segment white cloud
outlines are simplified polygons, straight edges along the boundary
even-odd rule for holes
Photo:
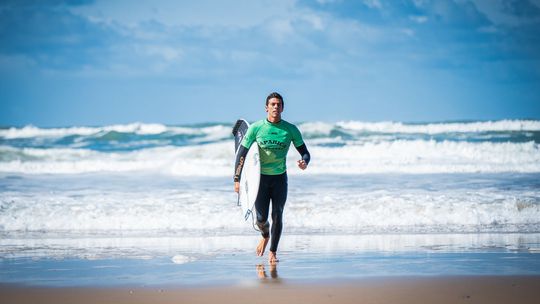
[[[388,39],[387,30],[381,27],[364,24],[354,20],[330,19],[327,34],[334,42],[339,41],[339,44],[347,45],[350,47],[358,47],[356,46],[364,47],[369,44],[379,42],[383,39]]]
[[[414,5],[419,8],[423,8],[428,2],[428,0],[413,0]]]
[[[420,28],[414,24],[428,23],[430,14],[409,15],[409,12],[398,12],[399,24],[388,22],[365,22],[352,18],[345,18],[341,15],[333,15],[331,10],[295,6],[294,0],[271,2],[267,0],[222,2],[206,0],[199,2],[177,2],[162,0],[155,2],[107,1],[99,0],[96,4],[75,10],[95,22],[105,22],[116,31],[124,31],[119,37],[126,37],[111,46],[107,45],[109,58],[104,60],[103,69],[113,72],[128,69],[129,75],[163,75],[213,79],[213,75],[232,68],[239,75],[246,75],[255,70],[271,71],[267,75],[289,75],[295,68],[302,77],[311,75],[304,67],[308,61],[310,65],[321,66],[330,61],[336,66],[365,70],[379,62],[403,62],[408,52],[422,39],[422,33],[431,29],[424,27]],[[370,7],[392,11],[390,4],[377,1],[364,1]],[[422,62],[437,60],[445,56],[427,54]],[[433,8],[442,11],[447,9],[444,5]],[[493,31],[496,29],[487,27],[479,31]],[[416,5],[430,5],[418,0]],[[369,10],[360,3],[363,10]],[[454,16],[448,12],[448,19]]]
[[[14,55],[2,54],[0,52],[0,74],[3,73],[10,74],[22,70],[29,68],[35,68],[38,64],[35,59],[23,54],[12,54]]]
[[[323,5],[325,4],[334,3],[342,0],[318,0],[316,1],[320,4],[324,4]]]
[[[367,6],[371,8],[373,8],[382,9],[382,5],[380,1],[378,0],[364,0],[363,3]]]
[[[147,45],[139,48],[139,51],[147,55],[153,56],[157,56],[162,59],[169,62],[175,61],[177,59],[181,57],[182,53],[178,48],[174,48],[169,46],[163,46]]]
[[[274,39],[276,42],[283,43],[290,36],[294,34],[294,30],[289,20],[284,19],[282,20],[274,20],[270,22],[267,26],[269,33]]]
[[[299,17],[309,23],[310,23],[313,28],[314,29],[320,31],[324,30],[325,28],[322,18],[320,16],[313,14],[305,14]]]
[[[487,27],[482,27],[478,29],[479,32],[484,33],[497,33],[500,31],[494,26],[485,26]]]
[[[409,37],[411,37],[415,36],[415,32],[412,29],[404,28],[400,30],[402,33]]]
[[[426,16],[420,15],[422,16],[409,16],[409,18],[410,20],[415,22],[419,24],[422,24],[428,21],[429,18]]]
[[[504,9],[505,5],[505,0],[471,0],[475,5],[479,11],[485,15],[492,23],[496,25],[511,26],[517,26],[526,24],[531,23],[535,23],[540,22],[540,16],[525,18],[521,16],[511,14]],[[536,6],[537,10],[540,10],[540,0],[531,0],[531,5]]]
[[[287,18],[293,11],[295,0],[274,1],[266,0],[253,1],[247,0],[222,1],[210,0],[186,1],[163,0],[143,1],[119,0],[111,1],[105,0],[97,0],[96,2],[85,6],[76,6],[71,9],[74,13],[107,23],[116,22],[125,26],[133,27],[142,22],[157,21],[168,26],[201,26],[234,27],[245,28],[260,24],[270,19]]]

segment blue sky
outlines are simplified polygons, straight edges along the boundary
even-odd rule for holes
[[[240,116],[252,121],[264,117],[264,98],[272,91],[281,92],[285,99],[285,119],[296,122],[357,120],[366,121],[425,121],[520,118],[540,118],[540,0],[519,1],[503,0],[406,0],[396,1],[378,0],[192,1],[156,0],[152,1],[106,0],[38,1],[0,1],[0,125],[32,125],[43,126],[93,125],[139,122],[174,124],[233,121]]]

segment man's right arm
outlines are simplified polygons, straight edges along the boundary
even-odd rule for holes
[[[249,150],[242,145],[240,145],[239,148],[238,152],[236,156],[235,166],[235,170],[234,179],[235,187],[234,189],[236,193],[239,193],[239,189],[240,185],[239,184],[240,178],[244,163],[246,157]]]
[[[244,162],[248,152],[248,149],[246,148],[242,145],[240,145],[239,148],[237,155],[236,154],[235,167],[234,182],[238,182],[240,181],[240,177],[244,164]]]
[[[236,155],[234,180],[235,184],[235,192],[239,193],[239,184],[240,178],[246,157],[249,149],[256,139],[256,134],[259,127],[256,127],[257,123],[255,123],[249,127],[243,139],[238,148],[238,151]]]

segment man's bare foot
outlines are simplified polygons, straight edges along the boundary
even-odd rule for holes
[[[269,240],[269,238],[263,238],[259,243],[256,249],[257,256],[263,256],[264,254],[265,249]]]
[[[269,254],[269,263],[270,265],[274,265],[278,262],[280,261],[277,258],[276,252],[274,252],[270,251]]]

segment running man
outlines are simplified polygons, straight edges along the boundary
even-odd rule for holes
[[[235,165],[235,192],[239,193],[239,182],[244,160],[251,145],[256,141],[259,150],[261,169],[261,178],[255,206],[257,219],[256,223],[262,234],[262,238],[257,247],[256,252],[258,256],[263,256],[271,235],[271,241],[269,257],[269,263],[273,265],[279,261],[276,254],[283,226],[282,217],[288,189],[286,167],[286,158],[291,141],[300,154],[302,159],[296,162],[300,169],[305,170],[310,160],[310,154],[303,140],[300,132],[296,126],[280,118],[284,108],[284,103],[281,95],[274,92],[267,97],[265,109],[267,113],[267,118],[253,123],[249,128],[239,148]],[[268,220],[270,201],[272,201],[272,223],[271,232]]]

